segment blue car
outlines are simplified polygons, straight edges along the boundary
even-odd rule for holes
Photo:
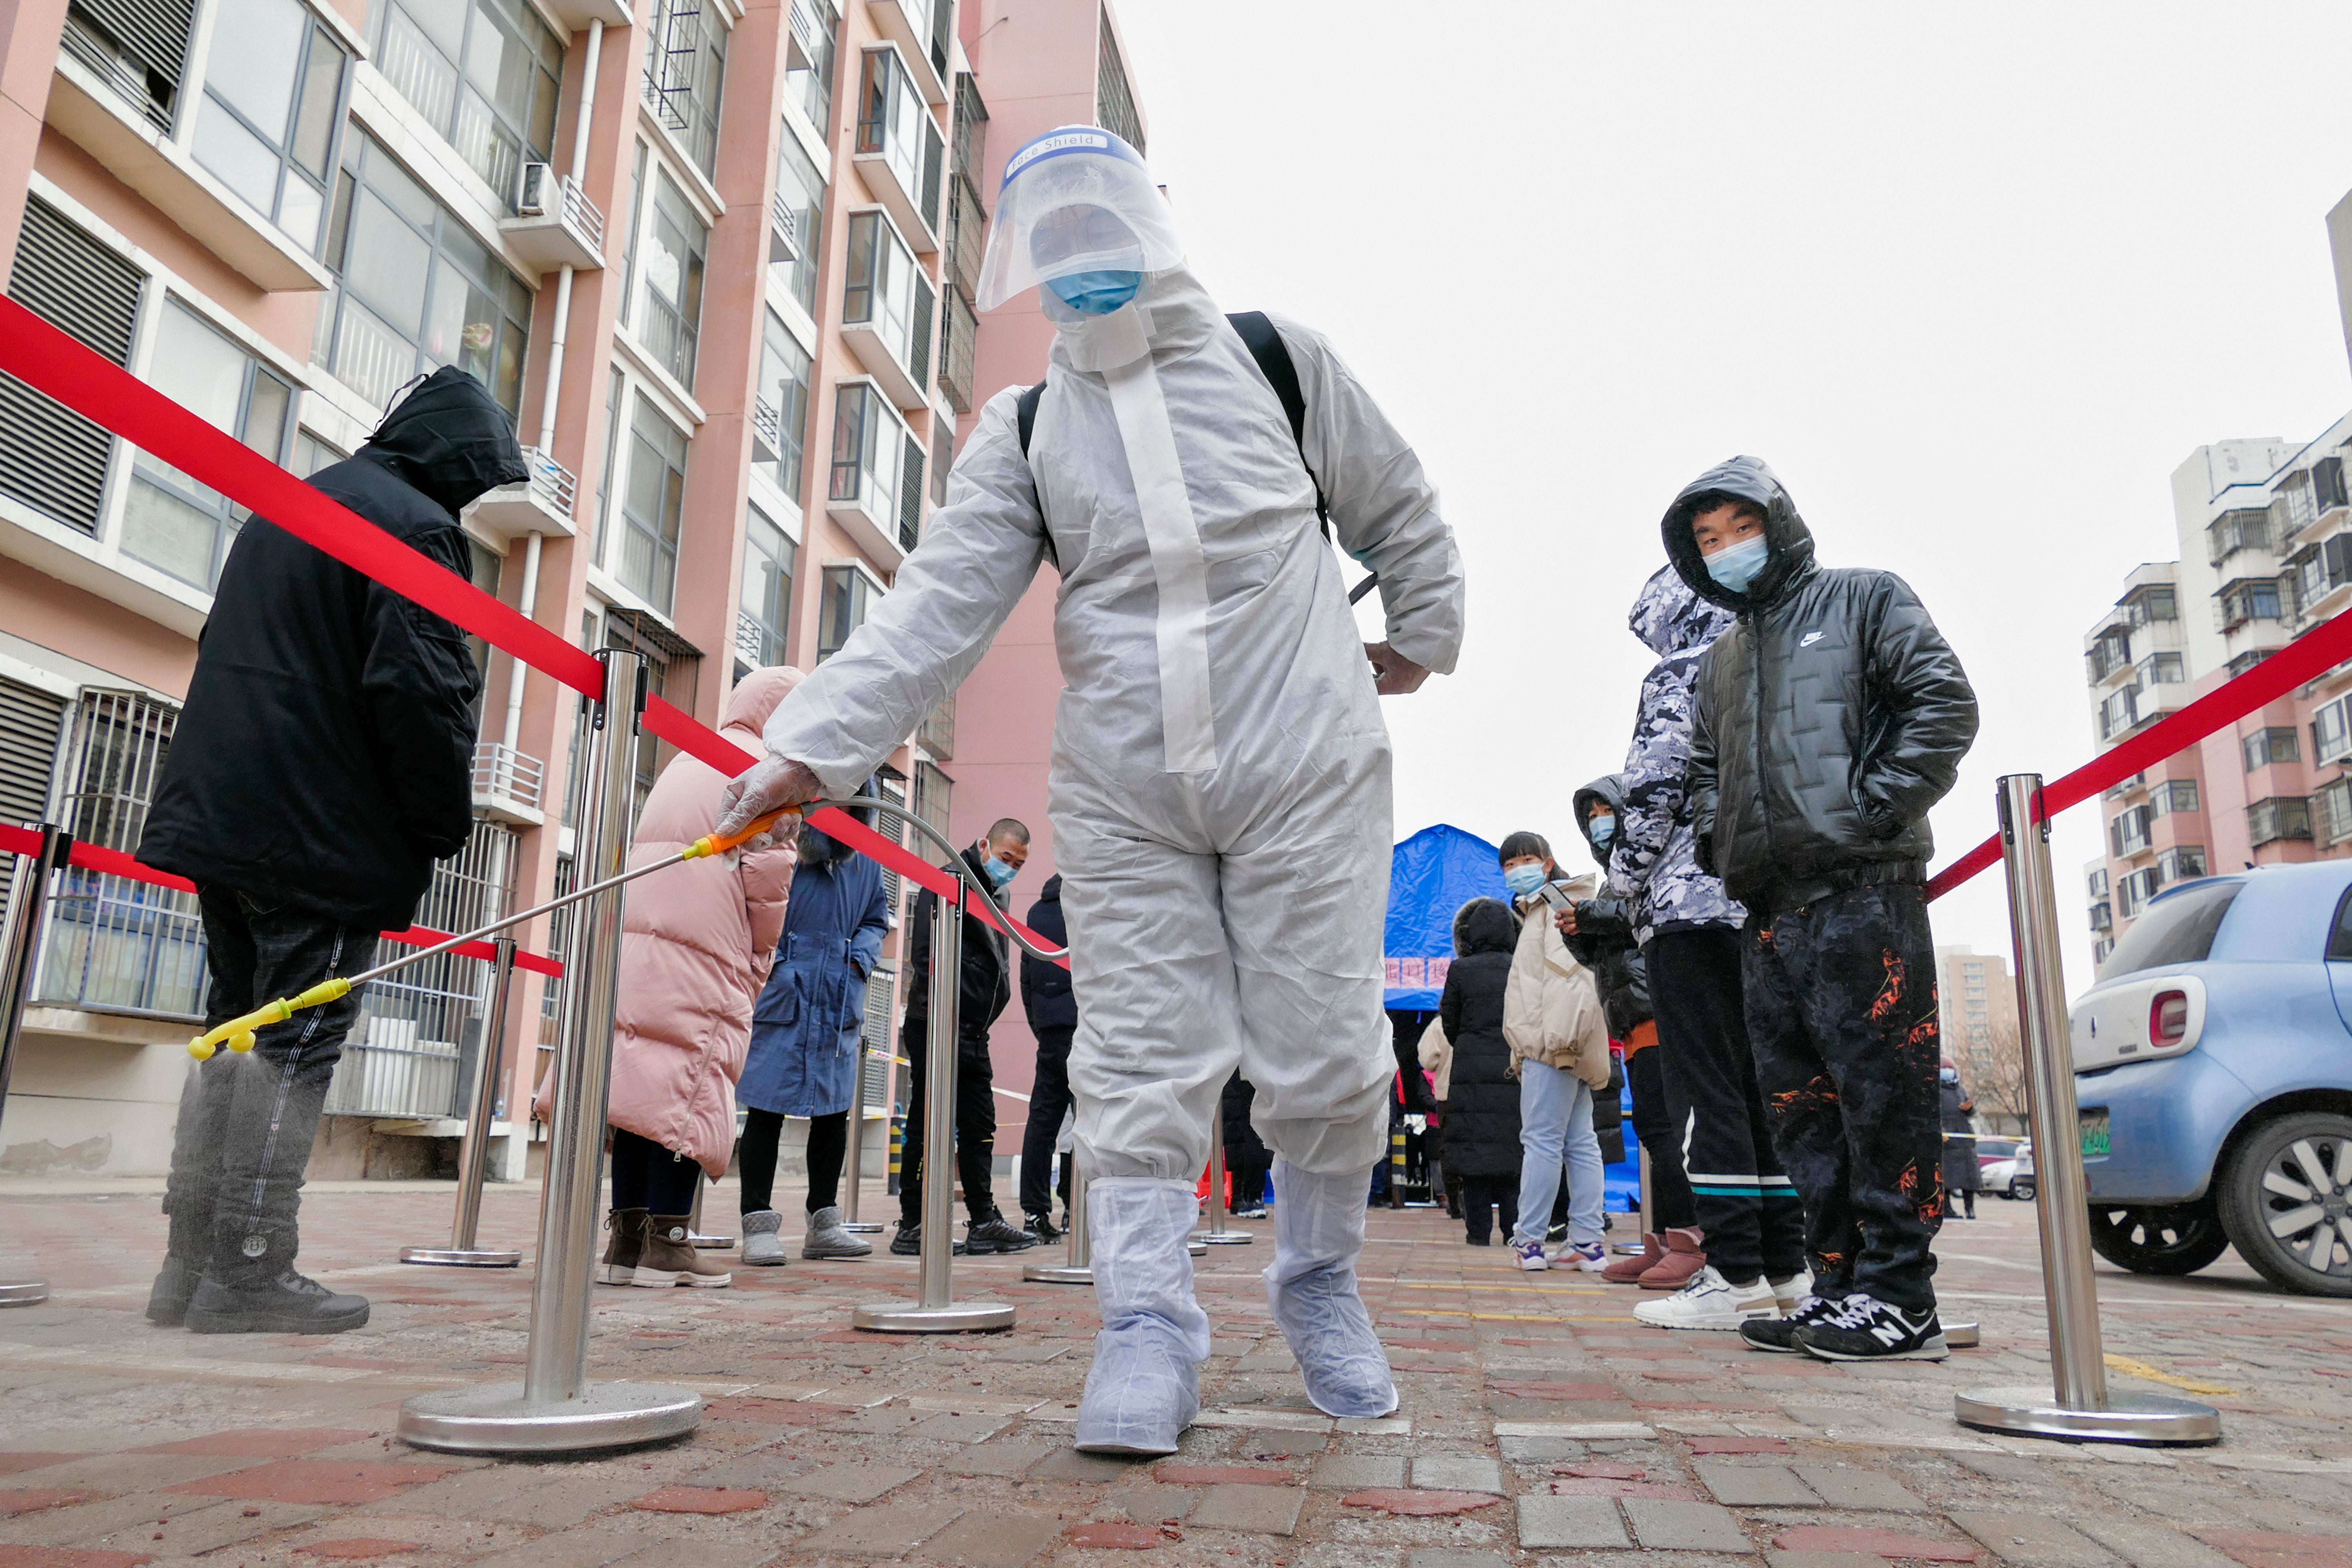
[[[2143,1274],[2184,1275],[2207,1266],[2229,1246],[2269,1280],[2300,1293],[2352,1298],[2352,859],[2276,867],[2182,883],[2155,898],[2118,943],[2071,1014],[2072,1047],[2095,1250],[2117,1266]]]

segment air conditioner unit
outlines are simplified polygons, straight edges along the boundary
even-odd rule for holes
[[[548,214],[553,195],[554,181],[550,164],[542,162],[524,162],[520,166],[515,204],[518,214],[524,216],[543,216]]]

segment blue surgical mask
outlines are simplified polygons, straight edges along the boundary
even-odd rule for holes
[[[1949,1085],[1957,1085],[1960,1079],[1956,1068],[1942,1068],[1939,1074],[1939,1079],[1942,1083]]]
[[[1083,315],[1107,315],[1130,301],[1139,291],[1145,276],[1139,271],[1116,270],[1097,270],[1074,273],[1046,280],[1046,287],[1066,304]]]
[[[1591,818],[1588,825],[1588,833],[1591,843],[1596,848],[1607,849],[1613,841],[1617,826],[1617,818],[1612,815],[1603,815]]]
[[[1507,889],[1516,897],[1523,898],[1536,891],[1545,879],[1544,868],[1539,863],[1513,866],[1504,871],[1504,878]]]
[[[998,858],[995,855],[990,854],[982,861],[982,869],[995,890],[1002,891],[1017,876],[1017,868]]]
[[[1738,542],[1703,560],[1709,574],[1718,584],[1734,593],[1744,593],[1765,565],[1769,557],[1769,545],[1761,533]]]

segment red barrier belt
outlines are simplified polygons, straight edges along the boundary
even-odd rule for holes
[[[603,666],[589,654],[398,541],[5,296],[0,296],[0,368],[228,497],[349,566],[590,697],[603,696]],[[644,719],[644,728],[731,777],[757,760],[660,698],[652,698]],[[843,815],[819,813],[824,829],[905,877],[946,897],[957,884],[947,874]],[[994,926],[1017,928],[1042,947],[1053,947],[976,894],[966,900],[969,911]],[[115,873],[193,891],[185,881],[142,867]]]
[[[2053,816],[2179,752],[2352,658],[2352,616],[2339,613],[2249,669],[2075,770],[2044,784],[2041,796],[2043,816]],[[1931,900],[1962,883],[2001,858],[1998,834],[1978,845],[1939,872],[1927,885]]]

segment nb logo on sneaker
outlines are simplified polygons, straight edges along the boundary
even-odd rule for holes
[[[1825,634],[1820,631],[1814,631],[1804,635],[1801,639],[1799,645],[1801,648],[1809,647],[1819,642]]]

